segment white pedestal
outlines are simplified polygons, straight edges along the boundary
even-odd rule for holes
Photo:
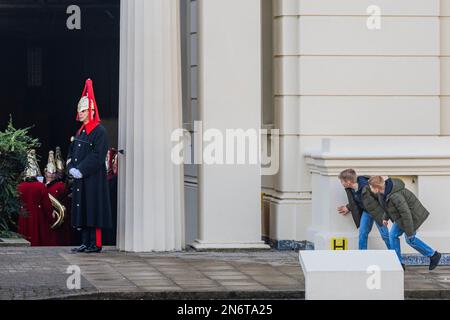
[[[306,300],[404,300],[404,273],[400,263],[394,251],[385,251],[377,250],[375,251],[301,251],[299,258],[302,269],[305,276],[305,290]]]

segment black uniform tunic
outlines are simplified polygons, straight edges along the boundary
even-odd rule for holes
[[[112,221],[110,203],[110,198],[107,179],[106,163],[105,162],[108,148],[107,135],[105,128],[100,124],[88,134],[84,128],[80,134],[76,136],[69,149],[68,159],[70,159],[68,166],[68,170],[75,168],[82,172],[83,178],[74,180],[73,188],[72,211],[72,227],[79,228],[93,227],[97,228],[108,229],[112,227]]]

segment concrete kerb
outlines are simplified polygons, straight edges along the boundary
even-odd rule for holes
[[[184,291],[150,292],[107,292],[85,293],[78,295],[67,295],[45,299],[41,300],[187,300],[185,301],[194,300],[304,300],[305,296],[305,292],[301,290],[296,291],[227,291],[206,291],[188,292]]]
[[[97,292],[58,296],[40,299],[39,300],[119,300],[209,300],[305,300],[305,290],[299,290],[297,291],[255,291],[251,292],[239,291],[234,291],[222,292],[216,291],[194,292],[184,292],[180,291],[168,292]],[[405,300],[450,300],[450,290],[442,289],[437,290],[405,290]]]

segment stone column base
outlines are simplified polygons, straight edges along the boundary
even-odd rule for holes
[[[340,244],[340,242],[343,238],[347,242],[346,247],[347,250],[358,250],[359,246],[359,237],[357,233],[353,232],[337,232],[321,231],[313,233],[313,241],[315,250],[333,250],[333,246],[332,241],[336,239],[338,247]]]
[[[263,241],[243,243],[244,242],[228,243],[210,243],[199,240],[197,240],[190,245],[196,250],[202,251],[203,250],[267,250],[271,249],[269,245],[265,244]]]

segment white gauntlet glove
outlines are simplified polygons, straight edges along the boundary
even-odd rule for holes
[[[76,179],[82,179],[83,177],[82,173],[77,169],[76,168],[72,168],[71,170],[70,168],[69,174],[73,176]]]

